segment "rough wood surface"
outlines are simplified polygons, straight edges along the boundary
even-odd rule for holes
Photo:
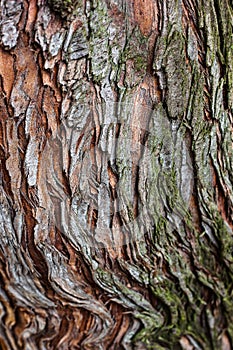
[[[1,159],[0,228],[0,349],[126,349],[142,349],[229,350],[233,348],[233,265],[232,222],[233,208],[232,167],[233,39],[232,28],[233,8],[230,0],[97,0],[89,1],[1,0],[0,35],[0,155]]]

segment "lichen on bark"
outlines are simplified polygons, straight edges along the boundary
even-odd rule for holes
[[[229,0],[165,1],[59,1],[2,1],[0,66],[1,100],[0,140],[1,144],[0,249],[1,294],[0,307],[0,346],[4,349],[213,349],[231,350],[233,341],[232,266],[232,55],[233,46],[232,27],[232,5]]]

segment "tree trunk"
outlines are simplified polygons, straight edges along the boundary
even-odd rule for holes
[[[198,349],[233,349],[233,272],[232,217],[233,213],[232,162],[233,42],[232,25],[233,9],[230,0],[105,0],[81,1],[1,0],[1,34],[0,65],[1,101],[0,129],[1,151],[0,271],[1,276],[0,311],[0,349],[7,349]]]

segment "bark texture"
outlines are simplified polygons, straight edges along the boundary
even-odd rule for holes
[[[102,0],[82,1],[1,0],[0,99],[0,155],[1,159],[0,228],[0,349],[143,349],[230,350],[233,346],[233,252],[232,237],[233,183],[232,166],[233,39],[232,28],[233,9],[231,0]]]

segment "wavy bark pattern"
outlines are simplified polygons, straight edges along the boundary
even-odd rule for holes
[[[1,103],[0,126],[1,153],[0,270],[0,349],[217,349],[230,350],[233,346],[233,329],[232,278],[233,274],[232,223],[232,159],[233,45],[232,24],[233,10],[231,0],[114,0],[70,1],[20,0],[1,0],[1,33],[0,64]],[[114,123],[109,119],[116,111],[132,119]],[[119,181],[122,210],[117,210],[118,201],[115,187]],[[126,144],[139,144],[131,158]],[[133,224],[125,232],[122,224],[131,220]],[[112,157],[106,160],[105,151],[109,146]],[[70,207],[76,218],[66,212]],[[87,226],[94,232],[90,238]]]

